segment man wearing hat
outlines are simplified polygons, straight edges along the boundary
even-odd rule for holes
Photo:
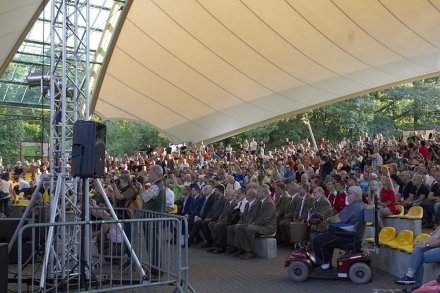
[[[362,190],[359,186],[353,186],[348,189],[347,196],[347,205],[341,212],[334,216],[328,218],[327,221],[331,226],[329,230],[317,236],[312,243],[317,261],[320,265],[320,269],[324,271],[330,270],[332,269],[331,265],[334,248],[339,246],[337,244],[350,243],[356,240],[353,237],[343,236],[343,231],[362,231],[359,227],[363,220],[363,213]],[[361,237],[363,235],[357,235],[357,238]]]

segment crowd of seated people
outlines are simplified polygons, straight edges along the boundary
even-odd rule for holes
[[[10,217],[11,205],[20,205],[24,207],[28,204],[30,199],[36,188],[42,174],[47,174],[48,161],[42,163],[41,160],[37,160],[25,161],[23,166],[21,161],[17,161],[11,168],[11,165],[3,166],[2,158],[0,156],[0,170],[1,174],[0,187],[0,217]],[[45,201],[46,204],[49,200],[49,178],[46,179],[37,194],[37,199],[36,204],[38,205]]]
[[[332,145],[322,139],[317,149],[311,147],[308,141],[295,144],[286,139],[285,144],[267,152],[263,140],[251,139],[242,143],[235,150],[229,145],[225,148],[222,143],[207,146],[203,144],[174,149],[170,146],[153,148],[149,147],[147,151],[115,158],[108,156],[106,160],[106,171],[109,178],[116,178],[122,174],[127,174],[148,187],[148,168],[152,165],[159,165],[163,170],[167,191],[166,210],[176,212],[173,206],[177,206],[177,214],[187,217],[189,225],[188,235],[190,244],[203,242],[201,246],[214,253],[231,252],[249,259],[255,256],[253,239],[259,235],[276,235],[278,243],[290,244],[292,237],[289,225],[293,222],[304,222],[312,213],[317,212],[328,218],[342,211],[346,204],[347,189],[358,185],[362,191],[362,199],[366,205],[372,204],[374,194],[378,194],[380,218],[378,225],[383,227],[382,218],[396,213],[396,204],[402,204],[408,209],[416,204],[424,208],[423,226],[436,228],[440,222],[440,196],[436,179],[439,175],[438,156],[439,136],[427,141],[417,137],[400,142],[392,138],[386,141],[378,134],[372,140],[367,135],[356,143],[344,139],[338,144]],[[311,230],[317,236],[328,228],[325,221]],[[428,155],[423,155],[428,149]]]
[[[181,210],[183,187],[191,186],[191,194],[197,193],[201,197],[205,196],[204,186],[211,187],[214,195],[217,185],[223,185],[225,192],[234,191],[234,199],[245,205],[246,190],[252,185],[256,191],[263,183],[269,186],[269,194],[276,206],[276,217],[278,224],[282,218],[285,222],[293,212],[286,209],[295,196],[302,183],[309,183],[308,194],[311,198],[315,187],[321,187],[325,197],[329,202],[333,213],[341,212],[345,204],[346,188],[355,185],[362,187],[364,202],[371,203],[374,192],[380,192],[381,217],[395,213],[395,204],[403,204],[408,210],[411,206],[418,205],[424,208],[423,227],[437,227],[440,222],[440,209],[439,184],[436,179],[440,170],[437,165],[440,161],[440,135],[428,140],[415,136],[406,141],[398,141],[392,137],[387,141],[380,135],[371,138],[366,134],[360,141],[354,142],[344,139],[340,143],[332,145],[321,138],[317,149],[311,147],[307,140],[296,144],[287,139],[282,146],[268,151],[262,139],[252,138],[243,142],[235,149],[229,145],[218,144],[186,146],[178,148],[160,146],[155,149],[149,146],[146,150],[130,156],[114,157],[106,156],[106,171],[108,178],[117,179],[121,174],[129,175],[131,180],[148,184],[148,169],[150,165],[160,165],[166,178],[165,183],[167,190],[166,211],[174,211],[175,205]],[[2,179],[0,186],[0,199],[5,198],[8,190],[10,200],[14,201],[15,196],[21,193],[29,197],[42,174],[48,173],[49,163],[33,160],[22,165],[18,160],[14,166],[3,166],[0,161],[1,174],[8,174],[10,178]],[[197,219],[208,215],[212,198],[207,208],[203,206],[203,214],[199,216],[197,211],[189,211]],[[221,214],[221,208],[217,207],[216,214]],[[223,209],[227,206],[221,199]],[[12,185],[10,190],[6,181]],[[239,209],[244,213],[244,206]]]
[[[115,194],[116,206],[127,207],[127,202],[135,207],[145,207],[143,191],[158,182],[149,180],[151,166],[156,165],[160,166],[166,197],[163,201],[163,211],[187,217],[189,225],[188,235],[190,244],[202,242],[202,247],[213,253],[230,252],[244,259],[255,258],[255,237],[263,235],[276,235],[278,243],[290,244],[295,237],[289,228],[290,223],[306,221],[311,214],[318,213],[328,219],[341,212],[347,204],[347,192],[350,187],[357,186],[362,190],[362,200],[367,205],[371,205],[376,194],[379,198],[380,227],[384,216],[396,214],[396,203],[408,209],[413,206],[421,206],[424,212],[423,228],[437,228],[440,223],[440,135],[427,139],[415,136],[405,140],[398,141],[392,137],[386,141],[380,134],[370,138],[367,133],[357,143],[346,139],[334,145],[321,138],[316,149],[306,140],[295,144],[286,138],[284,144],[268,151],[263,139],[250,138],[236,146],[217,144],[184,146],[179,148],[172,146],[153,148],[149,146],[144,150],[131,155],[115,157],[107,156],[106,161],[104,187],[112,189]],[[0,188],[1,210],[6,215],[4,201],[6,190],[12,198],[19,193],[30,194],[41,174],[48,172],[48,162],[33,161],[22,166],[18,161],[14,167],[0,165],[2,172],[10,177],[2,177]],[[327,230],[327,220],[312,228],[313,238]],[[114,183],[122,178],[127,182],[126,188]],[[7,185],[15,181],[15,187]],[[24,177],[30,173],[30,179]]]

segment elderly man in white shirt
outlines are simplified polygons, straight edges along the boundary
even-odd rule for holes
[[[231,175],[227,175],[226,178],[228,183],[227,184],[225,190],[237,190],[241,188],[241,186],[239,182],[235,180],[235,178]]]

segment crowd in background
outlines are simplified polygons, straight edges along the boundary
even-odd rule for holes
[[[189,229],[186,236],[190,244],[202,243],[201,247],[213,253],[229,252],[243,259],[255,258],[255,238],[259,235],[276,235],[278,243],[291,244],[298,235],[293,235],[289,227],[292,223],[308,221],[313,214],[320,214],[325,220],[312,227],[312,232],[319,234],[329,229],[326,219],[330,220],[358,197],[362,199],[365,208],[371,207],[374,197],[378,199],[379,219],[377,225],[383,226],[383,217],[397,213],[396,204],[401,205],[407,210],[413,206],[421,206],[423,210],[423,228],[437,228],[440,224],[440,135],[422,137],[415,134],[407,139],[396,140],[393,136],[386,141],[380,134],[370,137],[366,132],[363,138],[355,142],[345,139],[336,144],[331,144],[324,139],[320,140],[316,147],[312,147],[307,139],[299,143],[293,143],[287,138],[282,146],[268,150],[264,140],[252,138],[243,141],[237,146],[219,144],[200,144],[188,146],[149,146],[135,154],[114,157],[107,155],[105,162],[105,177],[102,181],[105,193],[113,207],[131,209],[135,218],[140,216],[135,210],[143,209],[180,215],[187,218]],[[2,217],[9,216],[10,207],[30,199],[41,176],[50,172],[48,161],[33,160],[22,163],[18,160],[14,166],[3,166],[0,158],[0,212]],[[91,208],[105,207],[105,196],[95,184],[90,184]],[[39,204],[49,202],[49,181],[47,177],[39,193]],[[106,231],[111,242],[122,242],[121,231],[109,225]],[[104,211],[91,211],[94,218],[111,219],[110,214]],[[66,167],[66,175],[69,179],[70,160]],[[124,230],[129,236],[130,226],[125,224]],[[127,217],[124,213],[117,216]]]
[[[275,185],[280,182],[285,184],[294,183],[309,183],[311,192],[314,187],[321,186],[336,212],[344,207],[344,193],[347,187],[358,184],[362,189],[365,203],[371,203],[373,193],[380,190],[383,195],[394,199],[388,206],[391,213],[395,213],[394,206],[398,202],[406,206],[421,205],[426,211],[424,226],[437,225],[440,219],[432,219],[432,215],[440,212],[440,203],[436,178],[440,161],[440,135],[427,139],[416,135],[400,142],[393,137],[386,140],[379,134],[369,137],[367,132],[364,137],[356,142],[344,139],[339,143],[333,145],[323,139],[319,141],[316,148],[312,147],[307,139],[300,143],[292,143],[287,137],[284,144],[271,150],[266,149],[265,142],[261,139],[252,138],[244,141],[234,148],[229,144],[225,146],[221,143],[215,145],[202,143],[197,145],[177,147],[170,145],[168,147],[158,146],[154,148],[147,146],[146,150],[135,154],[116,157],[106,156],[106,175],[116,180],[120,175],[126,175],[130,185],[133,180],[148,185],[149,165],[158,165],[162,167],[168,195],[167,204],[168,211],[172,210],[175,204],[181,203],[184,187],[198,185],[201,194],[204,186],[208,183],[230,186],[229,179],[233,178],[235,190],[250,183],[267,184],[271,187],[271,196],[275,198]],[[3,166],[0,159],[0,171],[3,177],[0,186],[0,197],[13,199],[23,191],[27,196],[42,174],[48,173],[49,167],[48,161],[32,160],[23,164],[19,161],[13,166]],[[5,214],[4,207],[1,212]]]

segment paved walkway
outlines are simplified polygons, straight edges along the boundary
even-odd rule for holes
[[[285,257],[289,254],[290,250],[282,247],[278,249],[278,257],[273,259],[266,259],[258,258],[250,260],[241,260],[228,254],[214,255],[197,246],[190,248],[190,283],[197,292],[206,292],[213,293],[228,292],[226,293],[238,292],[242,293],[249,292],[253,293],[258,292],[273,293],[280,292],[323,292],[327,293],[334,292],[400,292],[403,287],[394,284],[392,276],[382,272],[375,271],[371,282],[365,285],[356,285],[346,280],[332,280],[310,279],[302,283],[294,283],[288,280],[287,271],[283,266]]]
[[[309,279],[302,283],[294,283],[290,281],[287,276],[287,270],[283,266],[285,257],[290,253],[290,249],[283,247],[278,247],[278,258],[270,259],[257,258],[249,260],[242,260],[229,254],[223,254],[217,255],[210,253],[196,245],[189,248],[190,261],[189,282],[197,293],[248,293],[286,293],[290,292],[307,293],[311,292],[334,293],[369,292],[375,293],[384,292],[399,292],[405,287],[394,284],[394,277],[386,273],[378,271],[374,271],[373,278],[370,283],[363,285],[356,285],[347,280],[337,280]],[[121,290],[115,292],[128,292],[139,293],[143,292],[158,293],[173,292],[175,286],[160,286],[156,287],[128,290]],[[9,290],[16,291],[16,284],[10,284]]]

